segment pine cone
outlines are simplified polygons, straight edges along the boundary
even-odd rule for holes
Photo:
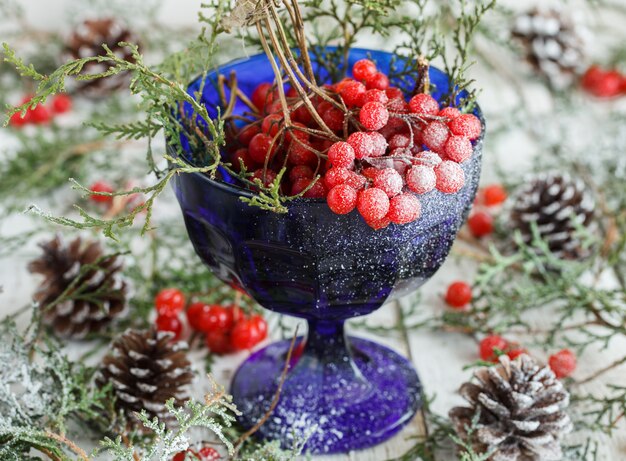
[[[126,313],[126,304],[128,286],[120,274],[122,265],[117,256],[104,256],[100,244],[96,241],[83,241],[79,236],[68,245],[64,245],[61,239],[58,235],[52,240],[40,245],[43,251],[42,255],[28,264],[29,272],[43,275],[44,279],[34,295],[34,300],[38,302],[43,312],[44,322],[53,328],[59,336],[78,339],[85,337],[88,333],[102,331],[115,319]],[[52,305],[63,294],[64,300]],[[94,265],[88,269],[86,265]]]
[[[164,406],[166,402],[173,398],[176,406],[181,406],[187,398],[187,388],[193,377],[190,363],[184,350],[188,346],[183,342],[172,342],[173,335],[168,332],[158,332],[153,329],[145,331],[128,330],[115,340],[108,355],[104,359],[96,378],[96,385],[102,387],[110,383],[115,397],[115,408],[125,414],[136,426],[140,428],[139,421],[134,417],[134,412],[139,412],[144,408],[151,418],[158,417],[164,423],[171,425],[176,421]]]
[[[573,22],[554,9],[546,11],[535,9],[517,17],[513,28],[512,35],[520,40],[524,48],[525,56],[537,73],[547,79],[549,84],[555,88],[562,89],[570,85],[578,74],[584,70],[585,48],[585,42],[581,33]]]
[[[474,373],[477,383],[470,382],[463,384],[460,390],[461,395],[470,403],[470,407],[457,407],[452,409],[449,414],[456,431],[460,438],[471,444],[478,453],[492,452],[489,461],[552,461],[560,460],[562,456],[560,441],[563,436],[572,430],[572,424],[568,415],[563,411],[569,404],[569,394],[548,366],[540,367],[529,355],[523,355],[512,361],[504,354],[496,366],[480,368]],[[473,420],[478,413],[477,425],[473,426]],[[468,434],[469,428],[473,428],[474,433]]]
[[[572,179],[569,175],[554,172],[550,172],[530,178],[514,195],[510,217],[511,228],[520,230],[524,242],[530,244],[533,238],[531,223],[536,223],[538,231],[543,240],[547,243],[552,253],[561,258],[570,260],[581,259],[589,255],[589,250],[583,247],[583,243],[577,235],[577,226],[588,227],[593,224],[595,202],[592,195],[580,179]]]
[[[139,41],[136,35],[121,22],[113,18],[104,18],[100,19],[89,19],[79,24],[67,40],[65,44],[65,51],[68,58],[73,59],[95,56],[102,56],[106,53],[102,45],[106,44],[113,52],[121,58],[131,62],[135,62],[129,48],[119,46],[119,42],[126,42],[138,45]],[[92,97],[101,98],[128,85],[130,81],[130,74],[125,72],[103,78],[88,80],[75,80],[76,90]],[[81,74],[95,74],[107,71],[111,67],[104,63],[90,62],[84,66]]]

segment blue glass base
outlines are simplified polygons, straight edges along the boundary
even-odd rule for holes
[[[347,343],[350,355],[334,361],[325,360],[324,354],[304,352],[301,357],[292,360],[292,367],[284,384],[278,405],[256,435],[263,439],[279,440],[284,448],[292,447],[295,442],[309,436],[304,450],[313,453],[341,453],[370,447],[390,438],[409,422],[421,405],[421,386],[418,376],[408,360],[388,348],[364,339],[349,337]],[[243,414],[240,421],[247,429],[253,426],[265,415],[271,404],[285,361],[290,341],[280,341],[254,353],[240,366],[233,380],[231,390],[235,403]]]

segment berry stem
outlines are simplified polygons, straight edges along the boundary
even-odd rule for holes
[[[430,94],[429,62],[424,56],[418,56],[417,61],[417,69],[418,75],[413,93],[414,95],[422,93],[426,94]]]

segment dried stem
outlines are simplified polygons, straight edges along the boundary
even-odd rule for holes
[[[89,461],[89,458],[87,454],[83,449],[79,447],[73,442],[65,437],[67,436],[57,434],[50,431],[46,431],[46,435],[51,438],[63,444],[69,448],[73,452],[78,455],[81,460],[85,461]]]

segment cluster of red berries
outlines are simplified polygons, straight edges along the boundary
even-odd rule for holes
[[[494,208],[502,204],[507,199],[507,192],[500,184],[492,184],[481,189],[478,193],[474,208],[467,222],[470,231],[474,237],[479,238],[489,235],[494,231],[494,218],[492,213]]]
[[[12,115],[9,122],[11,126],[18,127],[28,124],[42,124],[49,123],[55,115],[68,112],[72,107],[72,101],[69,95],[63,94],[59,94],[54,96],[49,104],[45,105],[39,104],[33,108],[29,108],[24,115],[19,112]],[[27,96],[21,102],[21,106],[31,100],[33,96]]]
[[[283,108],[274,85],[262,82],[252,93],[250,100],[258,109],[260,118],[240,129],[233,140],[229,160],[237,171],[243,164],[253,177],[268,185],[276,179],[277,170],[287,165],[288,171],[281,185],[281,191],[289,195],[303,194],[306,198],[325,198],[333,213],[346,214],[356,209],[372,228],[379,229],[391,223],[405,224],[419,218],[421,206],[417,196],[435,190],[450,194],[458,192],[465,183],[464,171],[459,164],[469,159],[473,152],[472,142],[480,136],[482,128],[480,120],[472,114],[463,114],[454,107],[441,108],[438,102],[429,94],[417,94],[407,101],[399,88],[390,86],[388,77],[377,69],[374,62],[364,59],[354,63],[352,77],[324,87],[326,98],[316,94],[311,100],[315,113],[310,112],[293,88],[286,92],[290,123],[286,129]],[[321,123],[334,132],[339,141],[319,136]],[[314,180],[318,174],[322,180]]]
[[[528,354],[528,351],[517,343],[508,341],[499,335],[489,335],[482,340],[479,345],[479,353],[482,360],[494,363],[498,361],[498,356],[505,354],[514,359],[523,354]],[[564,349],[551,355],[548,360],[548,364],[558,379],[569,377],[575,371],[577,364],[576,356],[570,349]]]
[[[186,317],[189,327],[194,331],[205,335],[206,345],[215,354],[222,354],[251,349],[267,337],[267,324],[263,317],[259,315],[246,316],[244,312],[236,305],[224,306],[217,304],[208,304],[197,301],[189,304],[186,310]],[[176,339],[180,338],[183,332],[183,322],[180,316],[186,305],[186,300],[184,294],[176,288],[168,288],[160,291],[155,298],[155,305],[158,315],[156,321],[156,326],[159,331],[168,331],[174,333]]]
[[[615,69],[610,70],[606,70],[594,64],[586,71],[581,80],[581,85],[584,90],[593,95],[600,98],[612,98],[621,95],[626,95],[626,76]]]
[[[172,461],[185,461],[188,459],[197,459],[200,461],[217,461],[222,459],[218,451],[211,447],[206,446],[201,448],[197,451],[190,449],[177,453],[172,459]]]

